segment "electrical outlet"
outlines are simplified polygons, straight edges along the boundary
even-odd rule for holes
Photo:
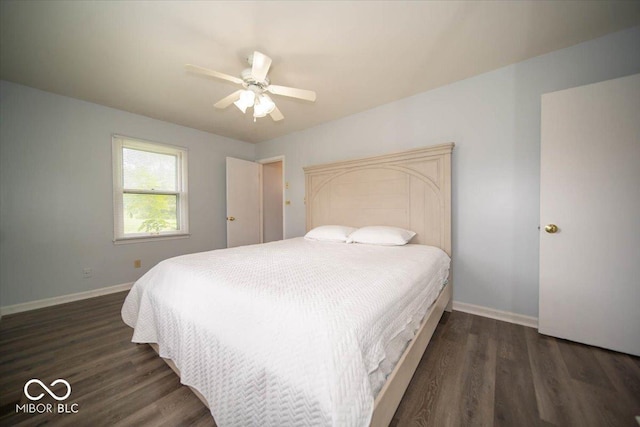
[[[87,267],[83,269],[83,276],[84,278],[88,278],[92,277],[92,269]]]
[[[141,268],[141,260],[134,260],[134,268]]]

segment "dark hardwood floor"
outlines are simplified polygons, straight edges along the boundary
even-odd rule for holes
[[[537,330],[454,311],[443,317],[392,422],[393,426],[638,426],[634,416],[640,415],[640,358],[538,335]],[[121,321],[120,310],[126,293],[120,293],[4,317],[0,322],[0,424],[29,426],[44,424],[83,426],[215,426],[208,410],[157,356],[149,346],[131,344],[132,330]],[[23,392],[24,384],[32,378],[40,379],[47,386],[60,377],[72,385],[72,393],[65,403],[67,412],[77,407],[77,413],[48,413],[38,414],[16,413],[16,406],[30,403]],[[56,409],[58,403],[46,392],[40,410],[49,402]],[[52,389],[59,397],[65,393],[66,387],[60,384]],[[33,394],[45,392],[35,383],[28,389]]]

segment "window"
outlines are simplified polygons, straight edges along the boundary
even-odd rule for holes
[[[114,242],[135,239],[155,239],[165,237],[188,236],[187,169],[187,150],[182,148],[132,139],[120,136],[113,136],[114,201]]]

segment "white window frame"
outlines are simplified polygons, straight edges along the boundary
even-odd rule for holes
[[[188,156],[186,148],[147,141],[119,135],[112,135],[113,190],[114,222],[114,243],[117,244],[180,238],[189,238],[188,223],[188,205],[187,160]],[[123,164],[123,148],[127,148],[161,154],[168,154],[177,156],[176,183],[176,191],[163,191],[134,189],[124,188]],[[145,232],[124,234],[124,209],[123,202],[124,194],[143,194],[174,195],[178,198],[176,202],[177,212],[177,222],[178,230],[162,231],[158,233],[151,233]]]

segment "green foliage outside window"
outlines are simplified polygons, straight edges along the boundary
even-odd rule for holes
[[[124,221],[125,233],[145,232],[152,233],[157,233],[167,230],[177,230],[176,211],[177,196],[171,195],[129,194],[124,194],[124,210],[125,216]]]
[[[177,195],[124,193],[123,197],[124,211],[124,230],[125,234],[144,232],[157,234],[162,231],[177,230]],[[147,190],[173,191],[175,187],[175,157],[171,156],[134,150],[128,152],[125,148],[125,154],[132,158],[130,162],[124,161],[125,188]]]

